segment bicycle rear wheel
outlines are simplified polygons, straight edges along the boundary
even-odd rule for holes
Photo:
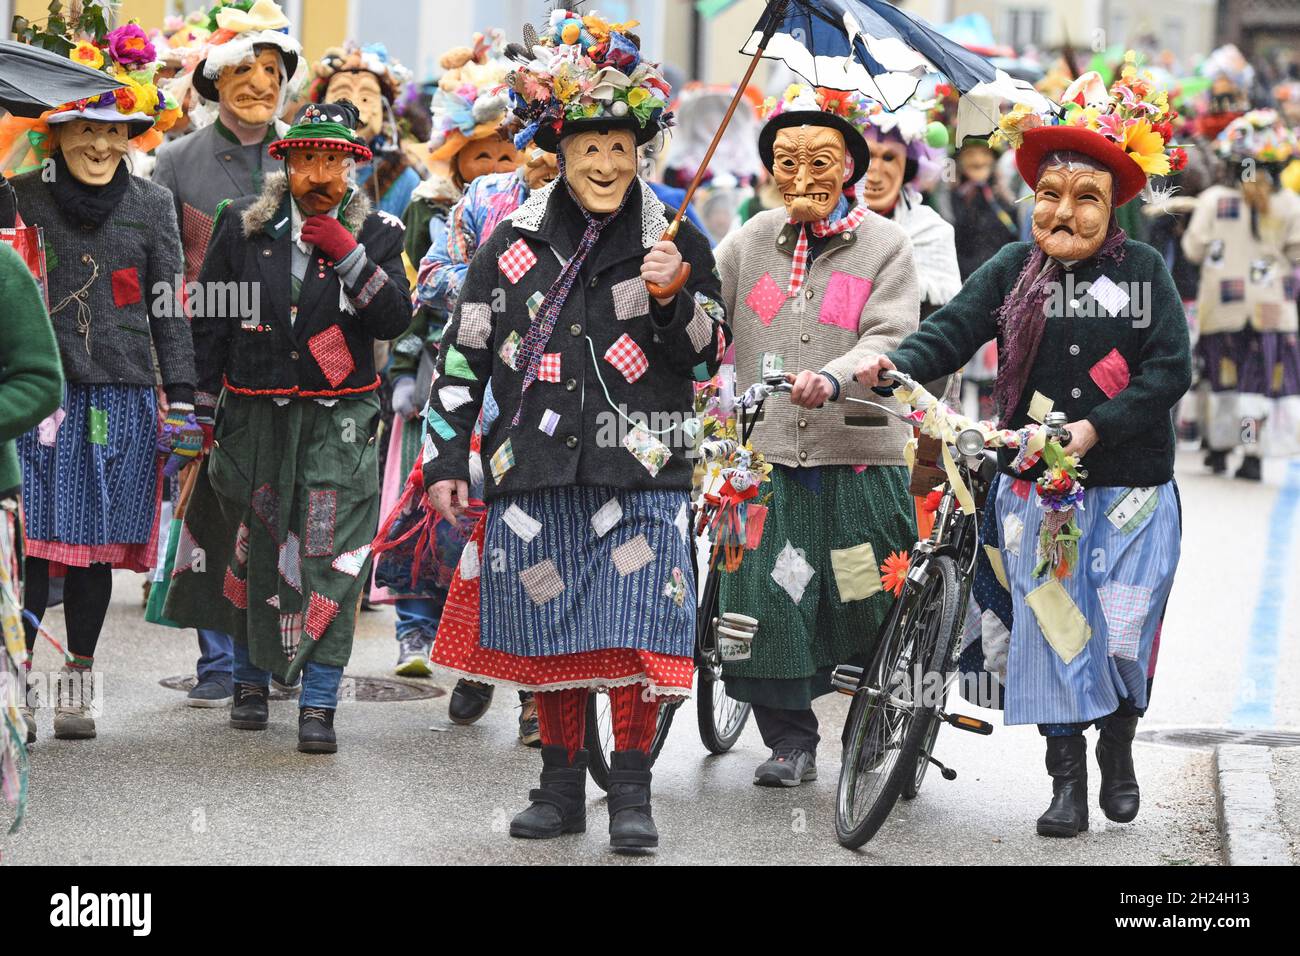
[[[730,750],[740,738],[751,712],[751,704],[728,697],[722,675],[722,664],[713,623],[719,613],[720,570],[713,568],[706,579],[697,620],[697,683],[696,688],[697,720],[701,741],[710,753],[721,754]]]
[[[588,752],[588,768],[591,778],[601,790],[607,790],[610,765],[610,755],[615,748],[612,721],[608,694],[602,691],[592,691],[587,710],[584,745]],[[676,711],[681,703],[681,698],[660,705],[655,736],[651,748],[651,763],[657,758],[665,743]]]
[[[955,563],[942,555],[929,559],[924,580],[905,595],[853,701],[846,723],[835,816],[837,838],[843,846],[856,849],[872,838],[887,819],[905,785],[915,781],[919,756],[931,731],[943,686],[943,670],[959,618],[959,588]]]

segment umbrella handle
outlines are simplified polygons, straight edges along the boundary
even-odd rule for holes
[[[647,281],[646,286],[650,294],[657,299],[671,299],[684,287],[691,274],[691,264],[683,262],[677,275],[669,284],[661,285]],[[662,239],[671,241],[675,238],[680,220],[680,213],[663,234]]]

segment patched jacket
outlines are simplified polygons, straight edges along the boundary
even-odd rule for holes
[[[444,337],[428,406],[423,468],[426,485],[445,479],[467,479],[471,432],[482,407],[484,415],[485,498],[544,488],[576,485],[639,489],[689,489],[693,465],[679,425],[693,414],[693,383],[714,375],[730,338],[711,252],[704,235],[684,221],[675,241],[685,261],[692,265],[691,278],[669,306],[661,308],[650,297],[640,274],[642,260],[667,227],[672,212],[639,180],[623,211],[605,228],[583,265],[545,347],[538,378],[520,400],[525,367],[520,351],[534,312],[574,252],[583,229],[583,215],[560,180],[537,191],[490,235],[471,261],[457,306]],[[619,413],[662,435],[639,434]]]
[[[220,213],[196,289],[202,300],[191,302],[192,325],[198,372],[198,411],[209,415],[223,386],[238,394],[296,398],[328,398],[373,391],[379,384],[373,354],[373,341],[396,338],[410,321],[409,285],[402,261],[404,231],[400,221],[387,213],[372,213],[367,198],[357,193],[347,202],[340,219],[365,248],[365,261],[355,281],[346,287],[325,255],[314,248],[295,304],[293,293],[290,195],[285,174],[269,176],[262,196],[237,199]]]

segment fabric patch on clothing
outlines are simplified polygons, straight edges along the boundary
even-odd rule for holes
[[[1011,512],[1004,517],[1002,531],[1002,546],[1013,555],[1019,555],[1024,529],[1024,524],[1020,517]]]
[[[564,592],[564,583],[553,560],[549,558],[518,573],[519,580],[531,600],[539,606],[559,597]]]
[[[643,534],[639,535],[614,549],[612,553],[612,559],[619,573],[624,576],[631,574],[641,569],[654,560],[654,552]]]
[[[461,579],[466,581],[475,579],[479,577],[481,569],[477,541],[469,541],[462,551],[458,566]]]
[[[356,305],[366,309],[388,281],[387,275],[382,268],[376,268],[355,296],[351,296]]]
[[[1041,424],[1045,421],[1046,416],[1052,411],[1054,404],[1053,400],[1049,399],[1040,392],[1035,391],[1031,399],[1027,414],[1029,418]]]
[[[307,520],[305,531],[305,552],[308,557],[322,557],[334,555],[334,539],[337,516],[337,491],[328,489],[309,491]]]
[[[674,567],[664,588],[664,596],[670,600],[679,608],[684,606],[687,592],[684,574],[680,568]]]
[[[1129,293],[1103,274],[1090,284],[1087,294],[1101,305],[1104,310],[1112,317],[1120,316],[1129,305],[1130,299]]]
[[[531,542],[540,532],[542,528],[541,522],[534,518],[516,504],[512,504],[503,515],[502,519],[520,539],[526,542]]]
[[[701,293],[696,293],[692,317],[687,326],[687,333],[693,349],[697,353],[703,352],[712,340],[715,333],[715,323],[710,313],[704,304],[713,302]]]
[[[421,463],[425,464],[437,458],[439,453],[435,445],[431,435],[425,434],[423,440],[423,444],[421,458]]]
[[[339,325],[335,324],[308,339],[308,348],[332,388],[336,387],[349,377],[356,367],[344,334]]]
[[[984,549],[995,578],[1000,586],[1006,591],[1010,592],[1010,586],[1001,552],[994,546],[990,544],[984,544]]]
[[[236,576],[231,569],[227,568],[225,572],[225,578],[223,586],[223,594],[235,607],[241,610],[247,610],[247,581]]]
[[[284,543],[279,546],[278,569],[280,574],[289,585],[298,593],[302,594],[301,567],[301,555],[300,540],[296,534],[289,532]]]
[[[371,545],[367,544],[350,551],[346,551],[337,556],[331,563],[331,568],[353,578],[358,576],[371,550]]]
[[[623,509],[617,497],[613,497],[600,508],[591,518],[590,523],[593,530],[598,538],[602,537],[614,527],[623,516]]]
[[[513,284],[517,284],[537,262],[537,256],[531,249],[525,239],[520,238],[506,248],[499,260],[500,271]]]
[[[680,506],[675,519],[674,523],[681,536],[683,543],[687,543],[689,538],[689,507],[684,501]]]
[[[479,349],[487,348],[492,328],[492,314],[490,306],[485,303],[470,302],[461,304],[460,324],[455,342],[462,346]]]
[[[201,552],[186,524],[182,519],[171,577],[174,578],[191,568]]]
[[[1130,384],[1130,372],[1128,363],[1117,349],[1112,349],[1108,354],[1090,368],[1089,374],[1092,380],[1109,398],[1113,398],[1125,389]]]
[[[1106,621],[1108,652],[1110,656],[1134,661],[1138,659],[1139,647],[1142,629],[1149,611],[1152,592],[1151,588],[1112,581],[1098,589],[1098,597]]]
[[[494,453],[489,460],[491,472],[495,481],[499,484],[504,476],[515,465],[515,459],[510,439],[506,440]]]
[[[107,409],[92,407],[89,409],[88,424],[88,441],[92,444],[104,446],[108,444],[109,426]]]
[[[444,375],[473,381],[477,380],[465,356],[454,345],[447,345],[445,353],[444,370]]]
[[[503,343],[498,353],[503,363],[513,370],[518,371],[516,361],[522,340],[521,336],[516,331],[512,331]]]
[[[1091,628],[1081,610],[1077,607],[1060,581],[1053,577],[1043,584],[1027,593],[1024,601],[1033,611],[1044,637],[1063,663],[1068,664],[1081,652],[1091,636]]]
[[[281,643],[282,650],[288,660],[292,661],[296,658],[298,649],[300,645],[303,628],[303,613],[285,613],[279,616]]]
[[[808,563],[788,539],[786,544],[777,557],[771,575],[773,579],[790,597],[795,604],[799,603],[806,588],[815,573],[815,569]]]
[[[450,412],[468,403],[472,400],[469,390],[467,386],[446,386],[439,389],[439,399],[444,410]]]
[[[314,641],[319,641],[322,637],[339,612],[339,603],[317,592],[313,591],[309,600],[302,630]]]
[[[551,409],[547,409],[543,414],[538,426],[540,430],[549,436],[553,436],[560,422],[560,415]]]
[[[267,483],[258,488],[254,493],[251,500],[251,505],[254,512],[263,523],[268,533],[274,538],[278,540],[278,494],[271,485]]]
[[[628,433],[622,444],[647,470],[654,478],[671,457],[671,449],[655,436],[638,427]]]
[[[115,306],[120,308],[136,304],[142,301],[140,282],[138,269],[134,267],[128,267],[111,272],[111,284]]]
[[[866,599],[883,590],[879,569],[870,541],[844,549],[832,549],[830,554],[834,578],[842,602],[847,602]]]
[[[856,333],[859,328],[862,310],[869,300],[873,287],[873,280],[837,271],[832,273],[822,300],[818,318],[819,323],[841,327]]]
[[[751,289],[745,299],[745,303],[757,316],[764,325],[770,325],[785,301],[786,295],[769,273],[765,273]]]
[[[650,308],[648,291],[644,281],[639,276],[613,284],[611,292],[614,306],[615,318],[619,321],[625,321],[638,317],[648,315]]]
[[[1216,206],[1216,217],[1220,219],[1233,220],[1240,218],[1240,201],[1239,197],[1222,197],[1218,199]]]
[[[247,565],[249,550],[249,539],[250,531],[247,525],[241,522],[237,531],[233,555],[235,560],[241,567]]]
[[[535,318],[544,300],[544,294],[540,291],[536,291],[525,301],[529,312],[530,319]]]
[[[562,357],[560,353],[544,353],[540,361],[537,376],[538,381],[558,383],[561,379],[561,367]]]
[[[1123,533],[1130,534],[1137,530],[1154,511],[1158,503],[1157,489],[1153,487],[1129,489],[1106,510],[1106,516],[1113,526]]]
[[[625,333],[604,353],[604,358],[621,373],[629,384],[634,383],[649,369],[649,363],[643,351],[629,335]]]
[[[456,436],[455,430],[444,418],[431,408],[425,409],[425,417],[428,424],[438,436],[445,440],[449,440]]]
[[[1219,297],[1220,303],[1226,304],[1244,301],[1245,297],[1245,280],[1241,278],[1221,279]]]

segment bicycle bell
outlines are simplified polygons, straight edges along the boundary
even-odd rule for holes
[[[957,435],[956,446],[963,456],[972,457],[979,455],[983,450],[985,446],[984,436],[980,429],[971,427],[963,430]]]

